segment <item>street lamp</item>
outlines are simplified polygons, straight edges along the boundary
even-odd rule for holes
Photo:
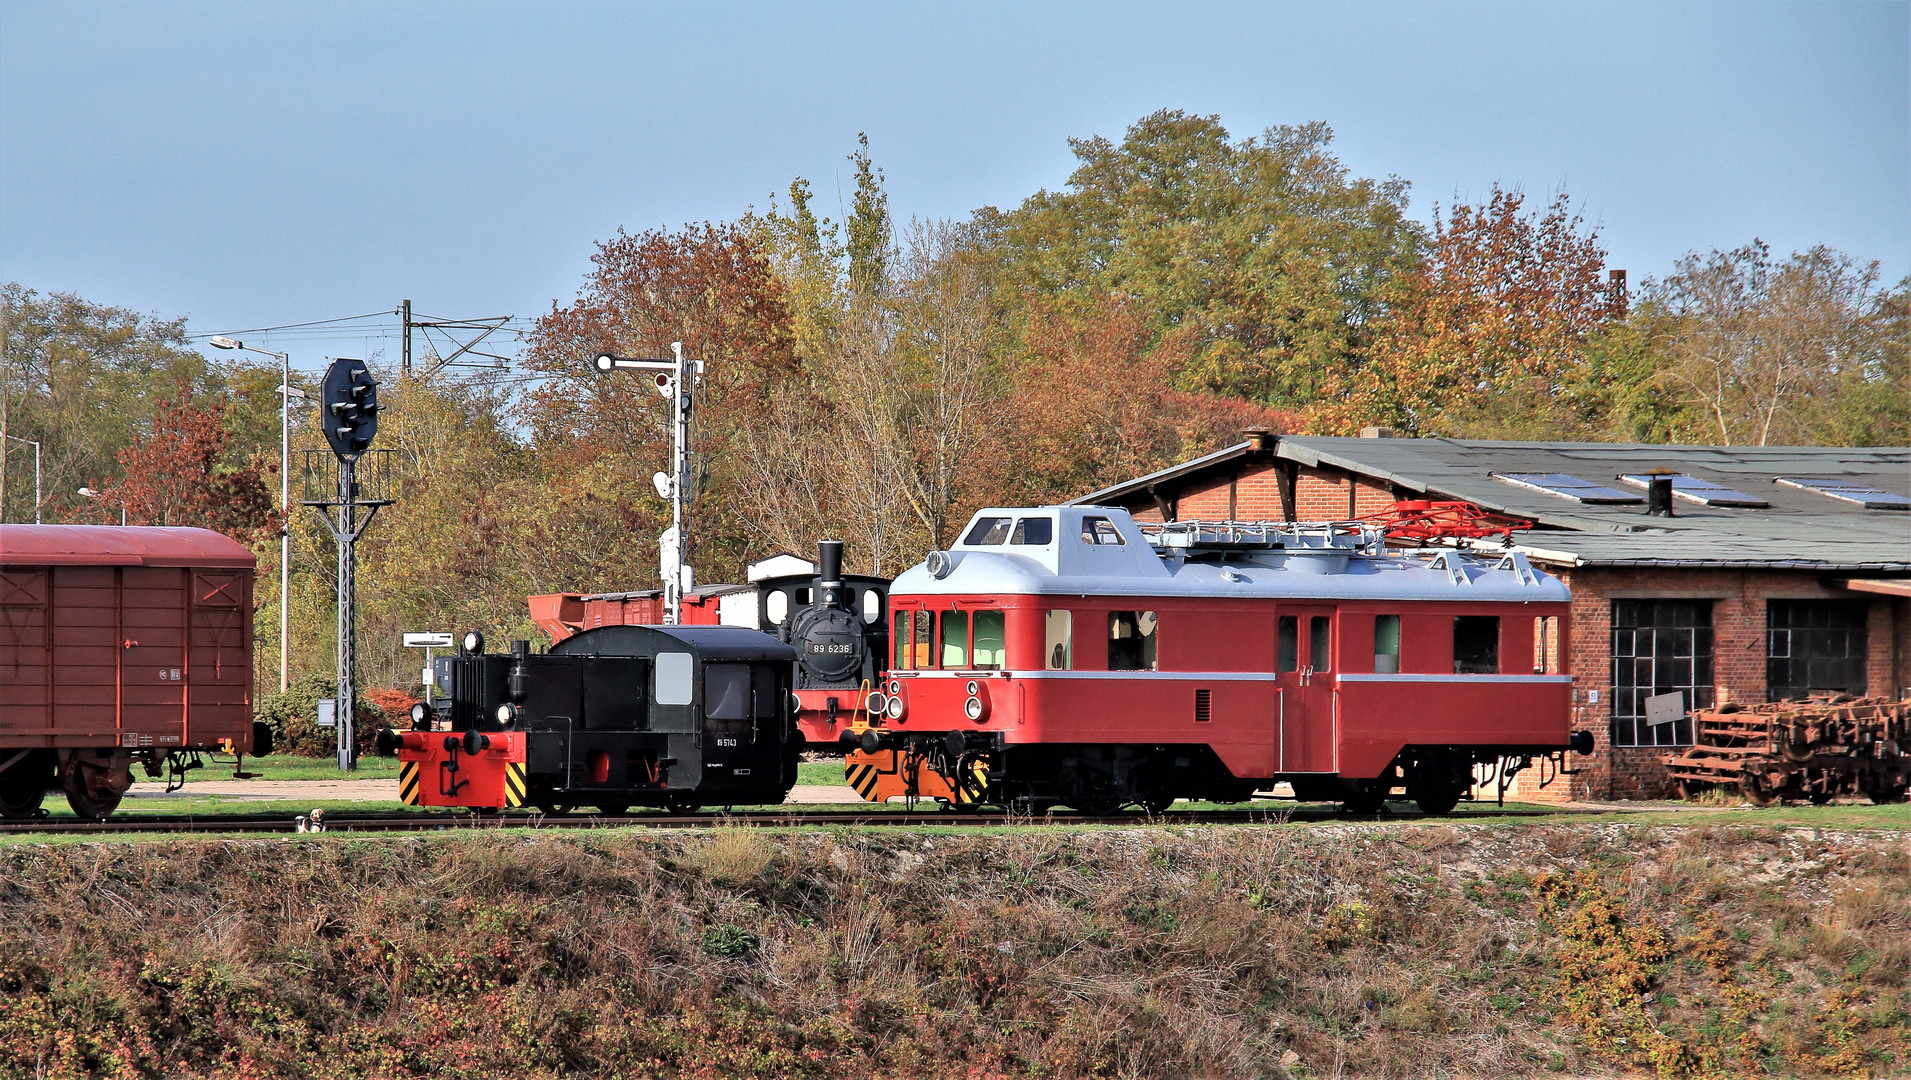
[[[34,524],[41,524],[41,508],[42,504],[41,481],[41,445],[39,441],[31,440],[7,434],[6,438],[30,444],[34,447],[35,493]]]
[[[82,487],[76,490],[79,495],[91,499],[100,499],[106,497],[105,493],[89,487]],[[125,526],[127,522],[126,517],[126,505],[123,500],[115,500],[119,501],[121,512],[121,526]]]
[[[290,519],[289,490],[289,412],[293,396],[304,401],[307,395],[291,386],[289,375],[289,354],[245,346],[242,341],[222,336],[212,336],[209,343],[217,349],[247,351],[276,358],[281,363],[282,380],[277,390],[281,397],[282,454],[281,459],[281,564],[280,587],[281,627],[280,669],[280,691],[285,691],[289,685],[288,659],[289,621],[289,523]]]

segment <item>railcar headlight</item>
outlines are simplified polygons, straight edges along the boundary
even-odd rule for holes
[[[480,632],[473,630],[467,632],[462,638],[462,649],[465,654],[470,655],[482,654],[484,646],[484,637]]]
[[[974,680],[969,680],[966,685],[966,693],[972,698],[978,696],[980,687],[978,681]]]
[[[873,716],[880,716],[886,714],[889,697],[879,691],[868,695],[865,704],[867,712]]]
[[[889,719],[900,722],[906,711],[903,699],[899,696],[891,696],[886,703],[885,712]]]
[[[510,702],[499,705],[495,715],[498,723],[504,727],[511,727],[517,718],[518,709]]]
[[[901,685],[899,681],[892,680],[889,684],[888,689],[888,693],[892,698],[901,694]]]
[[[971,696],[965,701],[964,712],[968,719],[973,722],[979,722],[983,720],[987,712],[986,704],[978,697]]]

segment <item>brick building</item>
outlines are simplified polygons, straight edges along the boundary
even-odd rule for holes
[[[1291,437],[1251,431],[1247,442],[1083,497],[1076,503],[1125,507],[1139,520],[1334,520],[1373,515],[1400,499],[1457,499],[1536,523],[1515,546],[1568,584],[1574,595],[1570,643],[1577,727],[1595,732],[1597,751],[1569,781],[1571,798],[1660,798],[1671,790],[1658,756],[1690,740],[1689,721],[1649,724],[1644,699],[1680,691],[1688,708],[1732,701],[1755,702],[1825,691],[1911,696],[1911,467],[1911,450],[1490,442],[1442,439]],[[1669,516],[1649,506],[1649,473],[1675,473]],[[1525,797],[1565,797],[1558,783],[1541,793],[1525,773],[1512,792]]]

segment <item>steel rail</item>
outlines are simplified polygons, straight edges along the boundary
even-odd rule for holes
[[[338,813],[325,816],[326,833],[411,832],[515,828],[544,829],[767,827],[861,826],[1018,827],[1061,825],[1259,825],[1325,821],[1413,823],[1421,822],[1465,823],[1469,820],[1646,812],[1642,810],[1503,808],[1488,807],[1433,817],[1412,810],[1352,816],[1330,808],[1170,811],[1154,815],[1139,813],[1098,816],[1071,811],[1037,815],[994,812],[863,810],[819,812],[749,811],[684,814],[640,813],[623,815],[515,813],[495,814],[449,811]],[[294,834],[296,820],[279,814],[168,815],[123,816],[101,821],[43,819],[0,822],[0,836],[138,834],[145,833]]]

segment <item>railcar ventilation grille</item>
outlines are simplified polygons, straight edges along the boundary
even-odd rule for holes
[[[1904,511],[1911,510],[1911,498],[1892,492],[1888,492],[1854,482],[1828,478],[1798,478],[1780,477],[1774,482],[1788,487],[1815,492],[1838,500],[1857,504],[1867,509]]]
[[[1195,689],[1194,694],[1194,718],[1196,722],[1204,723],[1212,721],[1211,690],[1207,689]]]

